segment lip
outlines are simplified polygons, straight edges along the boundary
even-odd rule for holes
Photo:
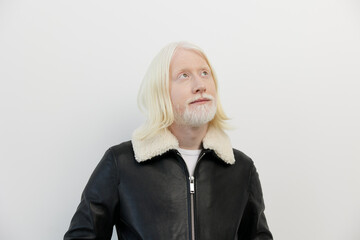
[[[210,99],[202,98],[200,99],[198,99],[190,103],[190,104],[203,103],[211,101]]]

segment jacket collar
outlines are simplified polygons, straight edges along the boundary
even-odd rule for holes
[[[162,129],[153,137],[148,139],[142,140],[135,138],[136,134],[133,134],[132,143],[135,155],[135,159],[139,162],[143,162],[149,160],[154,157],[162,154],[172,149],[177,149],[179,146],[178,140],[176,138],[168,129]],[[218,157],[226,163],[230,164],[234,164],[235,160],[231,143],[229,138],[225,132],[214,127],[210,126],[203,140],[203,148],[213,150]]]

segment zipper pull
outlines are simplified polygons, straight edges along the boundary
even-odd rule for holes
[[[190,193],[193,194],[195,193],[194,178],[192,175],[190,178],[189,176],[190,184]]]

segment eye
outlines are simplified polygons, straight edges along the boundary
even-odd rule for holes
[[[208,76],[210,74],[208,72],[204,70],[204,71],[201,72],[201,76]]]
[[[184,73],[180,74],[178,78],[181,79],[183,79],[189,77],[188,74]]]

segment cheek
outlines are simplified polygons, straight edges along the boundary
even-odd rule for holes
[[[183,90],[182,92],[183,86],[177,84],[173,84],[170,89],[170,96],[173,103],[173,104],[177,104],[181,102],[183,94]]]
[[[216,83],[213,82],[209,83],[208,89],[207,87],[209,93],[213,95],[215,98],[216,94],[216,89],[215,84]]]
[[[169,88],[170,97],[172,104],[174,101],[175,93],[174,89],[173,84],[170,83]]]
[[[179,95],[178,91],[177,91],[173,89],[170,91],[170,93],[171,101],[174,106],[178,105],[179,103]]]
[[[186,107],[185,105],[186,97],[183,96],[182,92],[178,90],[176,91],[172,90],[170,93],[172,105],[173,105],[173,109],[179,113],[183,113],[185,111]]]

